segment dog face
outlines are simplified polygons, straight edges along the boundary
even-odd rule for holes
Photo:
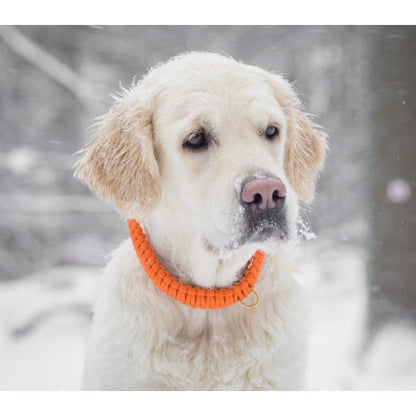
[[[146,217],[158,217],[160,225],[175,226],[177,232],[191,232],[211,251],[222,253],[254,242],[259,249],[264,244],[285,240],[294,236],[297,213],[297,198],[307,202],[313,198],[315,176],[323,162],[326,143],[319,130],[299,108],[298,99],[287,82],[281,77],[216,54],[193,53],[180,56],[153,70],[135,87],[125,92],[103,120],[95,138],[84,150],[76,166],[76,174],[98,194],[110,200],[124,216],[141,220]]]

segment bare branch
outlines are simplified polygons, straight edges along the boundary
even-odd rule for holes
[[[91,114],[102,108],[102,100],[100,95],[90,83],[70,68],[46,51],[16,28],[12,26],[0,26],[0,35],[9,47],[16,53],[34,65],[75,96]]]

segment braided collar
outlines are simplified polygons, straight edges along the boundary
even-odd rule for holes
[[[246,270],[243,277],[234,285],[224,288],[216,288],[208,289],[184,284],[165,270],[158,260],[141,227],[136,220],[128,219],[128,226],[131,239],[138,258],[151,281],[163,292],[178,301],[193,308],[210,309],[222,308],[239,302],[244,306],[250,308],[257,306],[259,298],[258,294],[253,288],[260,273],[265,254],[263,251],[257,250],[246,266]],[[252,291],[257,297],[257,301],[252,305],[247,305],[242,302]]]

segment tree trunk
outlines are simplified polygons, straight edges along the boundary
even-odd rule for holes
[[[368,322],[370,338],[382,325],[391,321],[416,320],[416,217],[414,188],[416,183],[416,147],[415,126],[416,106],[415,96],[416,86],[416,29],[412,27],[375,28],[374,43],[371,56],[373,101],[372,128],[372,140],[373,154],[368,173],[371,185],[371,210],[370,239],[371,243],[369,271],[370,294],[369,299],[369,317]]]

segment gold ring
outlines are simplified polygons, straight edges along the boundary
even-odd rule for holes
[[[256,307],[257,307],[258,303],[259,303],[260,297],[257,291],[253,288],[252,287],[252,291],[256,296],[256,300],[254,304],[250,305],[248,305],[239,300],[239,302],[243,307],[248,309],[252,309]]]

